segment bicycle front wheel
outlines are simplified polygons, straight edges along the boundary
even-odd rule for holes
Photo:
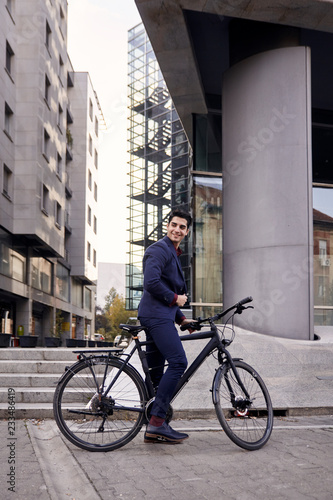
[[[266,444],[271,434],[273,426],[273,410],[271,400],[267,389],[263,381],[257,372],[249,365],[239,360],[234,361],[237,372],[242,383],[249,396],[245,395],[230,365],[226,363],[218,372],[214,386],[214,401],[216,413],[223,430],[234,443],[243,448],[249,450],[257,450]]]
[[[98,356],[86,361],[81,361],[69,368],[58,384],[55,392],[53,406],[56,423],[64,436],[75,445],[89,451],[112,451],[126,444],[135,437],[142,427],[145,417],[144,411],[147,398],[144,383],[135,370],[129,365],[123,366],[123,361],[116,358],[109,359],[105,356]],[[98,391],[104,383],[103,391],[111,384],[113,384],[108,394],[99,396]],[[123,371],[119,375],[119,368],[124,367]]]

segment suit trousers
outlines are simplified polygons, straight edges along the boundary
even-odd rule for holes
[[[153,384],[157,390],[151,414],[160,417],[165,418],[170,402],[172,396],[179,380],[186,369],[187,365],[187,358],[173,320],[161,318],[159,319],[153,319],[145,317],[139,317],[141,325],[147,328],[147,340],[152,340],[153,344],[147,346],[147,360],[150,371]],[[167,369],[163,374],[165,361],[167,362]]]

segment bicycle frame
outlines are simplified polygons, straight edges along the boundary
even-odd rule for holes
[[[239,313],[244,309],[243,304],[252,301],[252,297],[248,297],[215,316],[204,320],[200,319],[200,324],[208,320],[211,330],[203,332],[180,336],[181,341],[205,339],[209,338],[210,340],[186,370],[178,382],[170,402],[173,402],[176,397],[206,359],[217,349],[219,352],[219,358],[220,364],[227,363],[230,365],[232,370],[239,385],[248,400],[250,397],[242,381],[239,376],[232,358],[219,336],[217,327],[215,321],[222,318],[228,313],[235,309],[234,314]],[[135,344],[130,353],[122,353],[121,355],[126,357],[116,375],[104,391],[103,390],[106,378],[107,366],[106,367],[102,385],[98,387],[92,367],[88,365],[96,382],[97,392],[100,396],[107,396],[113,386],[120,376],[126,365],[130,366],[134,370],[141,376],[133,366],[129,362],[135,352],[137,350],[145,376],[145,386],[147,390],[147,395],[150,400],[155,396],[154,388],[151,379],[145,351],[141,348],[153,342],[151,341],[145,341],[141,342],[138,335],[139,329],[135,335],[132,336]],[[228,380],[226,380],[232,402],[235,396]],[[100,350],[102,351],[87,351],[90,352],[108,352],[108,360],[112,354],[112,351]],[[85,354],[81,351],[73,351],[79,352],[81,356],[87,360]]]
[[[147,330],[140,326],[133,326],[122,324],[121,328],[132,335],[133,341],[127,352],[117,349],[78,350],[78,362],[67,369],[59,381],[55,392],[53,404],[55,419],[60,430],[67,439],[75,445],[89,451],[112,451],[125,445],[136,436],[144,424],[149,422],[155,395],[155,391],[151,378],[152,369],[162,370],[163,366],[148,367],[148,363],[151,350],[146,346],[156,347],[150,338],[140,341],[138,333]],[[225,433],[236,445],[251,451],[259,449],[266,444],[270,437],[273,426],[273,409],[270,396],[264,382],[256,370],[239,358],[232,358],[228,348],[235,336],[232,319],[234,314],[240,314],[245,309],[244,305],[252,301],[252,297],[247,297],[228,309],[213,317],[203,319],[199,318],[182,326],[181,330],[197,331],[196,333],[180,335],[180,341],[197,340],[205,340],[199,347],[199,352],[180,378],[170,399],[171,404],[210,354],[219,362],[212,381],[212,397],[216,415]],[[172,419],[173,410],[170,404],[166,414],[167,425]],[[221,325],[218,320],[234,309],[236,310]],[[137,350],[140,361],[130,362]],[[206,330],[199,332],[203,325]],[[229,329],[231,335],[225,335]]]
[[[203,332],[180,336],[181,341],[210,339],[208,342],[186,370],[180,379],[172,396],[170,403],[174,401],[177,396],[189,381],[205,360],[217,349],[225,356],[225,362],[229,363],[236,378],[246,397],[250,397],[239,376],[236,369],[232,358],[229,352],[223,345],[218,336],[217,327],[214,325],[211,330]],[[133,355],[137,351],[140,359],[143,371],[145,375],[145,385],[147,389],[148,400],[152,399],[155,395],[154,388],[151,379],[145,351],[141,348],[153,342],[150,341],[140,341],[137,336],[133,338],[135,345],[129,353],[121,354],[127,358],[122,360],[123,362],[116,375],[104,391],[103,388],[107,377],[105,372],[103,382],[99,387],[96,380],[97,393],[106,397],[120,376],[126,364],[137,371],[129,362]],[[112,351],[108,351],[108,358],[112,357]],[[91,366],[90,367],[93,377],[95,378],[94,372]],[[233,394],[231,388],[229,388],[232,399]],[[79,353],[85,357],[81,350]],[[102,350],[96,352],[107,352]],[[95,353],[96,351],[91,351]]]

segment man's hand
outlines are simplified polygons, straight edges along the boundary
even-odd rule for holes
[[[184,295],[178,295],[176,302],[176,303],[179,307],[183,307],[187,301],[188,299],[187,295],[183,294]]]
[[[183,326],[190,323],[193,323],[193,318],[192,320],[190,319],[185,319],[182,321],[180,326]],[[188,329],[189,333],[193,333],[195,330],[190,328]]]

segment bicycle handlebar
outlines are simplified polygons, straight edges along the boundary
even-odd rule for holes
[[[252,302],[253,300],[252,296],[248,296],[237,303],[236,306],[239,305],[243,305],[247,303]]]
[[[248,296],[227,309],[216,315],[212,317],[204,318],[205,319],[200,318],[193,320],[193,322],[187,324],[180,327],[180,331],[184,331],[188,329],[199,330],[201,329],[201,324],[208,321],[209,323],[214,322],[219,319],[226,315],[226,314],[236,308],[235,314],[241,314],[244,309],[246,309],[244,305],[253,301],[252,296]]]

